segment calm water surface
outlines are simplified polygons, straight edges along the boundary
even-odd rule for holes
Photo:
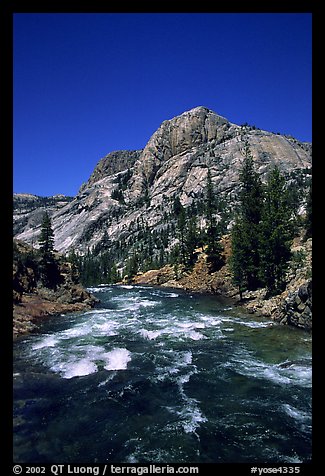
[[[178,291],[144,287],[112,286],[90,289],[102,302],[94,309],[86,312],[51,318],[44,323],[40,333],[21,338],[14,345],[14,461],[24,463],[98,463],[113,462],[136,463],[212,463],[269,462],[295,463],[311,461],[311,335],[302,331],[275,325],[271,321],[248,315],[215,297],[193,296]]]

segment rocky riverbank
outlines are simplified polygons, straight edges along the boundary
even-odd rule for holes
[[[199,252],[197,260],[191,272],[186,272],[184,268],[168,265],[158,270],[152,270],[134,277],[132,283],[139,284],[155,285],[178,288],[194,292],[221,295],[232,299],[236,305],[244,307],[248,311],[271,319],[282,324],[295,326],[310,331],[312,327],[312,279],[311,275],[312,261],[312,239],[305,240],[302,236],[294,238],[292,249],[292,258],[288,267],[286,288],[283,293],[268,299],[265,288],[244,292],[242,301],[239,299],[238,290],[232,284],[229,260],[231,253],[230,239],[228,235],[223,237],[224,255],[225,265],[219,270],[213,273],[210,272],[207,256],[204,252]]]
[[[61,303],[54,300],[46,299],[37,293],[30,293],[22,296],[21,302],[13,305],[13,335],[14,339],[21,335],[35,331],[39,326],[44,318],[48,316],[58,315],[90,309],[92,307],[91,300],[87,303],[90,298],[83,302],[67,303]]]
[[[44,318],[48,316],[64,314],[70,312],[74,312],[92,308],[98,300],[83,288],[78,281],[78,274],[72,265],[59,255],[57,255],[58,267],[61,279],[60,284],[53,289],[46,288],[41,283],[39,277],[39,259],[36,252],[29,246],[24,243],[14,240],[14,247],[13,272],[13,335],[14,339],[19,336],[36,330]]]

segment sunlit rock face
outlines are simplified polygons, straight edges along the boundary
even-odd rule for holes
[[[254,126],[239,126],[208,109],[200,106],[164,122],[151,137],[143,150],[112,152],[100,160],[88,181],[82,185],[77,195],[72,199],[61,198],[55,206],[47,207],[51,216],[55,237],[55,248],[63,253],[75,248],[80,253],[86,253],[104,240],[127,242],[134,235],[137,223],[144,223],[153,232],[160,232],[166,225],[165,217],[172,214],[173,201],[178,196],[185,208],[201,201],[206,187],[207,173],[210,169],[215,192],[229,211],[235,206],[239,183],[239,174],[243,160],[244,145],[247,141],[257,169],[264,181],[269,170],[276,164],[286,176],[287,181],[303,180],[311,174],[311,144],[301,142],[291,137],[261,130]],[[18,239],[31,243],[37,244],[41,220],[45,207],[40,206],[22,213],[16,206],[14,216],[14,233]],[[20,197],[20,208],[24,203],[24,198]]]

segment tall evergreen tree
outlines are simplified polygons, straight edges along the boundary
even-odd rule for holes
[[[237,285],[240,296],[241,301],[242,299],[242,293],[248,289],[248,284],[246,268],[247,263],[246,252],[246,248],[243,244],[244,237],[247,235],[247,231],[244,230],[245,224],[243,220],[238,217],[232,229],[231,236],[231,244],[232,250],[231,261],[232,281],[236,287]]]
[[[72,280],[74,283],[78,283],[80,278],[79,270],[80,268],[80,259],[76,253],[74,249],[72,249],[69,253],[67,257],[67,259],[71,266],[71,276]]]
[[[222,252],[223,248],[220,242],[221,236],[221,232],[220,227],[216,220],[215,215],[218,211],[218,204],[214,190],[212,181],[211,172],[208,168],[206,190],[206,200],[205,213],[207,225],[206,230],[206,239],[208,260],[210,263],[213,271],[219,269],[223,263]]]
[[[40,251],[43,256],[49,256],[53,255],[54,247],[54,234],[52,226],[51,219],[47,212],[45,212],[43,218],[41,225],[41,231],[39,241],[39,247]]]
[[[193,266],[195,261],[195,250],[200,243],[200,233],[197,224],[196,209],[192,206],[186,209],[181,203],[179,197],[175,197],[173,205],[173,211],[177,219],[176,234],[179,243],[174,247],[170,257],[174,265],[175,264],[181,264],[187,267]]]
[[[290,248],[293,235],[291,221],[291,209],[288,202],[287,192],[285,186],[285,179],[281,174],[279,168],[275,167],[269,174],[265,195],[265,198],[260,229],[260,257],[261,261],[260,268],[260,275],[267,289],[269,295],[273,295],[283,291],[285,287],[285,275],[288,261],[291,255]]]
[[[261,285],[260,276],[259,229],[261,218],[263,203],[263,189],[261,181],[257,173],[254,168],[253,158],[247,141],[245,141],[244,158],[242,169],[239,176],[240,180],[241,188],[239,195],[239,208],[235,226],[233,227],[232,236],[232,256],[231,265],[233,276],[233,281],[239,288],[240,294],[245,290],[252,290],[256,289]]]
[[[47,212],[45,212],[42,222],[41,227],[41,231],[39,241],[39,247],[41,259],[40,264],[40,269],[41,279],[44,286],[50,288],[56,288],[58,284],[62,283],[62,276],[60,275],[59,264],[55,257],[54,252],[54,234],[52,226],[51,220]]]
[[[253,156],[252,156],[248,142],[246,140],[244,148],[244,160],[242,169],[240,175],[241,190],[239,196],[241,214],[244,220],[254,225],[258,225],[261,219],[261,212],[263,204],[263,188],[262,183],[258,174],[255,170],[254,165]]]

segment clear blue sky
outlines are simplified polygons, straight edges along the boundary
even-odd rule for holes
[[[138,149],[144,147],[152,134],[162,122],[196,106],[203,105],[237,124],[248,123],[263,129],[292,135],[301,141],[311,141],[311,57],[312,15],[299,13],[228,13],[179,13],[162,13],[40,14],[14,14],[14,191],[47,196],[59,193],[75,195],[82,183],[88,179],[98,161],[109,152],[121,149]]]

